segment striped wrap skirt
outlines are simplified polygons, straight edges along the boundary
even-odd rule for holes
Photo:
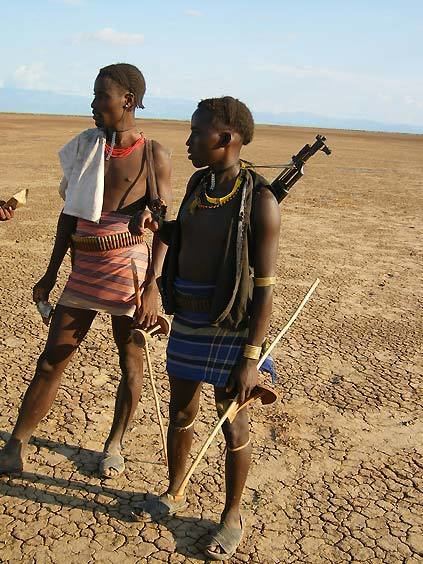
[[[167,348],[166,363],[168,374],[173,377],[204,382],[220,388],[225,387],[233,369],[242,357],[243,348],[247,340],[248,334],[248,328],[241,331],[233,331],[223,328],[210,325],[209,314],[184,311],[176,311],[173,320]],[[192,282],[177,278],[175,282],[175,290],[187,296],[206,298],[213,294],[214,286],[206,284]],[[275,375],[272,358],[267,358],[260,371],[270,374],[273,381]]]
[[[149,250],[146,242],[132,246],[105,251],[84,251],[76,249],[74,255],[73,267],[63,292],[58,303],[65,306],[105,312],[117,316],[125,315],[133,316],[135,309],[135,298],[131,265],[131,259],[135,259],[140,283],[144,281],[149,262]],[[80,236],[89,237],[94,236],[99,237],[111,235],[127,231],[130,216],[112,212],[103,212],[99,223],[78,219],[76,234]]]

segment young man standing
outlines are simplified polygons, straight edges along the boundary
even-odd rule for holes
[[[48,412],[55,398],[63,371],[87,333],[98,311],[111,313],[114,340],[118,349],[122,378],[118,388],[112,427],[105,444],[99,473],[105,478],[123,473],[125,466],[121,451],[123,436],[133,416],[141,393],[143,370],[142,353],[130,340],[135,303],[130,261],[135,259],[143,289],[141,310],[138,321],[144,329],[154,323],[157,315],[158,299],[157,278],[160,274],[166,248],[156,235],[153,240],[151,259],[147,245],[142,237],[132,236],[126,227],[132,215],[141,215],[147,206],[154,209],[170,203],[170,160],[168,152],[159,143],[147,141],[135,124],[135,108],[141,107],[145,89],[144,77],[137,67],[121,63],[102,68],[95,81],[93,101],[91,105],[96,128],[84,131],[62,149],[60,155],[64,176],[59,190],[66,204],[59,218],[55,243],[47,271],[33,289],[34,302],[47,302],[49,294],[56,283],[57,274],[67,250],[71,246],[73,258],[72,271],[52,318],[45,348],[38,361],[34,377],[26,392],[12,436],[0,454],[0,473],[20,472],[23,468],[25,447],[37,425]]]
[[[169,246],[165,260],[161,284],[165,311],[174,315],[167,351],[167,363],[171,392],[168,437],[169,485],[166,493],[151,502],[146,502],[145,510],[156,517],[177,513],[186,505],[185,496],[176,494],[185,474],[187,461],[191,446],[202,383],[213,384],[217,406],[236,396],[240,404],[248,398],[257,382],[257,365],[270,320],[280,226],[280,211],[276,200],[264,179],[245,167],[240,159],[241,148],[253,139],[254,123],[250,111],[242,102],[231,97],[224,97],[201,101],[191,119],[191,133],[187,141],[189,159],[198,170],[190,179],[176,221],[163,223],[158,233]],[[223,429],[227,447],[225,466],[226,498],[220,525],[206,550],[207,558],[226,561],[234,554],[241,540],[243,526],[240,511],[241,498],[250,466],[251,450],[247,409],[238,414],[233,423],[225,422]],[[137,233],[137,227],[133,221],[129,228]]]

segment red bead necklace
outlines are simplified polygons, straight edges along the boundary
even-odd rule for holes
[[[123,148],[117,148],[113,145],[109,145],[106,141],[105,148],[105,154],[107,158],[123,158],[128,156],[138,147],[145,143],[145,138],[141,133],[141,137],[134,142],[131,146]]]

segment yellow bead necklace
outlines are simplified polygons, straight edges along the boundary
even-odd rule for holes
[[[214,209],[223,206],[233,199],[237,194],[241,186],[245,176],[244,171],[245,167],[241,162],[241,168],[235,180],[232,190],[226,195],[222,197],[212,197],[207,194],[205,183],[203,181],[204,188],[202,188],[191,204],[189,209],[191,214],[198,208],[203,209]]]

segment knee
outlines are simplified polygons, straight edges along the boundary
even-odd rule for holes
[[[227,420],[222,428],[225,438],[226,443],[229,450],[235,450],[242,446],[247,444],[249,440],[249,425],[248,416],[247,416],[241,412],[231,424]]]
[[[61,371],[58,366],[55,362],[53,358],[46,352],[42,353],[37,362],[36,369],[35,377],[41,378],[52,382],[57,380],[61,375]]]
[[[142,355],[142,351],[138,348],[129,345],[123,349],[119,350],[119,363],[123,376],[129,381],[139,381],[142,377],[143,372]]]
[[[194,424],[198,409],[196,406],[192,406],[181,408],[178,406],[173,405],[171,400],[169,408],[169,417],[171,426],[180,430],[187,429],[191,428]]]

